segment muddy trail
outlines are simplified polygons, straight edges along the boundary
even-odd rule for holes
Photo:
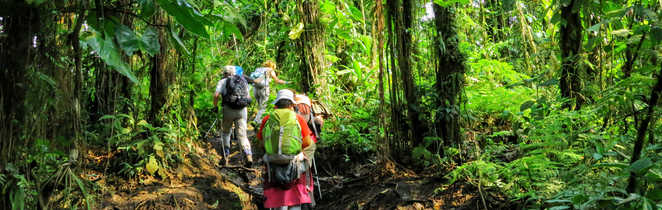
[[[386,164],[386,167],[378,167],[373,155],[359,154],[347,154],[343,149],[320,146],[317,151],[316,156],[320,186],[315,186],[316,206],[312,209],[512,209],[507,199],[495,192],[482,191],[471,185],[462,183],[446,185],[447,181],[443,179],[439,172],[444,169],[430,169],[438,173],[431,174],[414,173],[405,169],[397,169],[395,164]],[[101,176],[94,180],[101,189],[102,194],[98,209],[262,209],[263,198],[261,184],[263,180],[262,173],[264,169],[259,160],[250,168],[243,167],[244,159],[237,142],[233,140],[229,160],[229,165],[223,166],[219,163],[221,159],[209,142],[200,142],[186,157],[180,167],[162,173],[159,177],[141,176],[134,179]],[[104,174],[99,171],[88,171],[87,174]],[[321,189],[322,195],[321,199],[316,189]],[[248,136],[252,136],[254,132],[250,131]]]

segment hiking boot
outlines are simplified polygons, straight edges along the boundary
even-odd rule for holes
[[[230,149],[229,148],[225,148],[224,154],[224,158],[229,158],[230,153]]]
[[[248,168],[252,168],[253,164],[253,162],[252,155],[247,155],[246,158],[246,162],[244,163],[244,167]]]
[[[219,159],[218,166],[222,167],[227,166],[228,166],[228,159],[224,158],[220,160]]]

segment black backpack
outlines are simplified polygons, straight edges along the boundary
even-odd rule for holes
[[[226,89],[225,93],[222,97],[222,104],[234,109],[240,109],[245,107],[249,105],[252,101],[247,90],[248,84],[244,77],[240,75],[234,75],[227,78],[226,83]]]

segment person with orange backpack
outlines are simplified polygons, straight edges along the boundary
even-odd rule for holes
[[[312,176],[310,172],[310,163],[312,154],[314,153],[315,143],[312,139],[312,133],[303,118],[295,113],[293,109],[295,103],[294,98],[294,93],[290,90],[285,89],[278,91],[274,111],[263,118],[257,137],[264,144],[265,154],[262,159],[266,165],[266,179],[264,185],[264,195],[265,197],[264,208],[297,209],[301,209],[301,205],[311,203],[312,201],[311,195],[313,191]]]

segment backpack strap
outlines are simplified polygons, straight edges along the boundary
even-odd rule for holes
[[[308,121],[312,124],[313,130],[315,134],[315,135],[318,139],[319,141],[319,134],[314,121],[314,117],[312,112],[312,108],[309,114],[309,120],[311,121]]]
[[[282,154],[282,138],[284,134],[284,128],[281,124],[280,128],[278,142],[278,154]]]

